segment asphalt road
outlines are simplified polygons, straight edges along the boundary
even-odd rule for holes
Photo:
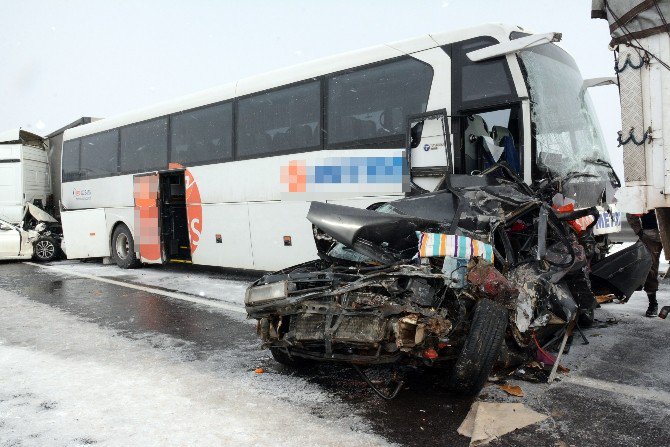
[[[266,351],[259,350],[254,326],[227,311],[167,297],[160,293],[133,289],[80,277],[58,274],[29,264],[3,263],[0,267],[0,289],[16,294],[23,300],[42,303],[58,311],[113,331],[132,341],[150,333],[184,341],[183,355],[175,362],[188,362],[196,359],[211,363],[222,358],[235,358],[235,367],[252,375],[255,368],[262,367],[268,375],[290,376],[319,387],[336,402],[351,408],[363,417],[372,431],[392,443],[403,445],[435,445],[468,446],[468,439],[457,434],[456,430],[467,413],[474,399],[451,395],[443,386],[443,371],[417,370],[408,373],[406,385],[395,400],[387,402],[376,397],[349,367],[319,366],[300,371],[292,370],[275,363]],[[527,394],[522,398],[507,397],[493,385],[484,389],[477,400],[521,402],[551,417],[548,421],[518,431],[493,442],[493,446],[608,446],[615,445],[670,446],[670,357],[667,346],[670,335],[670,321],[649,320],[639,317],[637,308],[609,308],[598,313],[599,321],[615,316],[619,324],[604,324],[586,332],[592,344],[586,346],[576,343],[567,357],[573,381],[563,380],[555,385],[519,383]],[[0,327],[0,342],[11,343],[12,327]],[[312,409],[317,415],[329,407],[326,401],[321,409]],[[42,330],[49,331],[49,321],[44,321]],[[225,276],[223,272],[211,272],[206,275]],[[3,312],[21,312],[10,307]],[[0,414],[0,441],[3,426]],[[36,341],[31,348],[40,349]],[[213,383],[219,379],[212,374]]]

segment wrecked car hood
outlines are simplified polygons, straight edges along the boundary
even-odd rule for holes
[[[30,203],[26,202],[26,214],[29,214],[37,220],[41,222],[52,223],[56,223],[58,222],[55,218],[45,211],[34,205]]]

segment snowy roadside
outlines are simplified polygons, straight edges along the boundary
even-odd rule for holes
[[[298,378],[272,374],[256,375],[240,362],[240,353],[234,351],[218,351],[206,360],[194,360],[185,353],[185,341],[151,334],[138,340],[121,337],[114,331],[78,319],[44,304],[33,302],[0,289],[0,445],[42,446],[47,445],[123,445],[127,446],[244,445],[387,445],[385,440],[372,434],[353,409],[339,402],[318,387]]]
[[[244,306],[244,296],[246,288],[253,281],[252,277],[246,280],[227,279],[225,273],[204,271],[196,267],[184,269],[177,271],[159,266],[145,266],[138,269],[124,270],[115,265],[104,265],[100,262],[81,262],[77,260],[67,260],[48,264],[61,270],[76,274],[84,274],[126,282],[144,285],[187,294],[207,299],[220,301],[240,306]]]

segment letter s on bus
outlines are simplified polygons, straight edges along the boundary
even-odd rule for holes
[[[192,238],[191,243],[196,246],[199,244],[199,240],[201,236],[201,234],[197,227],[197,226],[200,222],[201,221],[197,218],[193,218],[191,221],[191,234]]]

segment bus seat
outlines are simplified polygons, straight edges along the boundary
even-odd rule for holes
[[[359,135],[360,127],[360,120],[354,117],[350,116],[345,116],[340,119],[339,133],[342,139],[349,139],[354,138]]]
[[[404,125],[404,115],[402,107],[394,107],[385,109],[381,117],[381,124],[383,128],[379,130],[381,134],[388,134],[389,132],[393,134],[400,133]]]
[[[295,133],[296,137],[295,138],[297,143],[299,147],[306,147],[314,145],[314,140],[312,130],[310,126],[306,124],[302,125],[296,126]]]
[[[514,139],[511,133],[508,128],[502,126],[494,125],[491,131],[491,135],[496,145],[501,145],[501,141],[503,137],[508,136],[514,141]]]
[[[365,120],[360,123],[361,124],[360,135],[363,138],[373,138],[377,136],[377,125],[373,121],[369,120]]]
[[[272,139],[272,146],[277,149],[285,149],[289,147],[290,143],[290,138],[288,132],[277,132]]]
[[[261,148],[268,149],[272,147],[273,143],[272,137],[268,134],[265,132],[261,131],[256,134],[254,139],[256,143],[257,148]]]
[[[467,126],[464,133],[464,146],[465,172],[469,175],[472,171],[482,169],[482,160],[480,160],[478,146],[477,142],[480,137],[489,136],[488,128],[483,118],[479,115],[472,115],[467,117]]]
[[[505,147],[504,148],[503,158],[512,169],[515,172],[520,175],[522,174],[521,169],[519,149],[516,148],[513,136],[509,130],[502,126],[493,126],[491,132],[491,136],[496,145]]]

